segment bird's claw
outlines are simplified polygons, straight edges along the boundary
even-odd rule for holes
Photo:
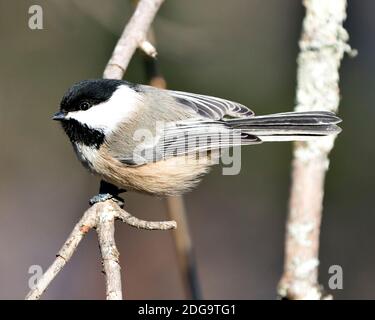
[[[126,191],[127,190],[120,189],[113,185],[103,180],[102,180],[100,184],[99,194],[96,195],[89,200],[89,205],[93,205],[97,203],[106,201],[111,199],[116,202],[121,207],[123,207],[124,203],[123,199],[119,197],[119,194]]]
[[[104,202],[111,199],[118,203],[121,206],[123,206],[124,202],[122,198],[121,198],[117,195],[113,195],[109,193],[99,193],[91,198],[89,201],[89,203],[91,206],[95,204],[100,202]]]
[[[107,193],[100,193],[92,197],[89,201],[90,205],[93,205],[99,202],[103,202],[112,198],[113,196],[111,194]]]

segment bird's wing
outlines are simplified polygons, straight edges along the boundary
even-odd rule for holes
[[[244,133],[239,130],[230,128],[225,122],[212,120],[201,120],[194,119],[190,120],[185,120],[167,123],[163,128],[160,128],[155,137],[143,140],[133,151],[131,156],[117,158],[126,165],[141,165],[152,162],[164,160],[172,157],[195,154],[198,158],[201,153],[206,153],[212,150],[219,150],[239,145],[259,143],[261,141],[255,136]]]
[[[136,146],[131,155],[116,157],[122,162],[128,165],[139,165],[162,160],[177,156],[187,155],[208,152],[206,151],[222,149],[237,145],[258,143],[260,140],[255,136],[243,133],[239,130],[234,130],[224,121],[231,118],[241,119],[250,117],[254,115],[253,111],[241,104],[215,97],[178,91],[168,90],[162,90],[176,101],[178,106],[197,115],[187,119],[170,121],[151,139],[146,139]],[[145,86],[148,91],[161,90]],[[156,108],[152,108],[149,112],[153,112]],[[159,92],[154,99],[160,96]]]
[[[168,93],[179,103],[184,106],[192,109],[201,116],[214,120],[218,120],[223,119],[226,117],[242,118],[247,117],[254,115],[254,112],[245,106],[236,102],[231,101],[215,97],[203,95],[184,92],[178,91],[168,90]]]

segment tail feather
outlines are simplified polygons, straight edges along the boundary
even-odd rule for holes
[[[338,134],[341,130],[337,125],[342,120],[332,112],[320,111],[312,112],[293,112],[281,113],[263,116],[257,116],[239,119],[231,119],[226,121],[232,128],[239,129],[245,133],[259,137],[263,141],[283,141],[306,140],[310,137],[323,136],[334,134]]]

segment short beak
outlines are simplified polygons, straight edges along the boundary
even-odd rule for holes
[[[65,120],[66,116],[64,112],[60,111],[56,113],[55,113],[52,118],[52,120],[61,121]]]

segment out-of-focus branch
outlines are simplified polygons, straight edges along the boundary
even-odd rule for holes
[[[55,260],[38,281],[37,285],[27,294],[26,299],[31,300],[39,299],[50,283],[70,259],[86,233],[93,228],[97,229],[98,236],[104,270],[106,277],[106,298],[109,300],[117,300],[122,299],[121,278],[119,259],[119,253],[115,243],[114,232],[115,228],[114,223],[117,218],[133,227],[151,230],[167,230],[176,228],[176,221],[171,221],[153,222],[138,219],[122,209],[114,200],[110,199],[105,201],[96,203],[89,208],[77,224],[59,252]],[[104,78],[118,79],[122,78],[133,54],[138,47],[142,49],[145,53],[153,57],[156,55],[156,50],[151,44],[147,42],[146,34],[160,6],[164,0],[140,0],[130,20],[126,26],[103,73]]]
[[[279,285],[278,292],[281,297],[291,299],[323,299],[321,289],[318,283],[319,247],[319,242],[325,174],[329,166],[329,160],[328,156],[334,145],[335,137],[331,136],[312,141],[295,143],[292,167],[292,182],[289,206],[289,213],[286,228],[286,235],[284,273]],[[323,110],[337,112],[339,104],[339,69],[341,61],[345,52],[352,52],[348,43],[348,35],[342,24],[346,17],[346,0],[305,0],[306,14],[303,23],[303,28],[300,43],[300,53],[298,59],[297,89],[296,96],[296,111]]]
[[[174,240],[179,268],[182,280],[183,280],[184,288],[187,299],[200,300],[201,298],[201,293],[195,260],[193,247],[188,224],[183,196],[171,196],[166,198],[167,213],[169,218],[176,221],[178,225],[178,227],[173,233]],[[144,55],[144,61],[146,74],[149,84],[158,88],[166,89],[167,83],[161,71],[158,61],[148,55]],[[156,37],[151,27],[147,36],[148,41],[153,44],[154,48],[156,45]]]
[[[177,196],[173,197],[168,197],[166,200],[168,215],[169,219],[175,220],[178,225],[178,229],[173,232],[179,266],[185,289],[186,295],[188,299],[198,300],[202,299],[201,289],[197,272],[197,269],[194,252],[187,219],[184,203],[182,196]]]

